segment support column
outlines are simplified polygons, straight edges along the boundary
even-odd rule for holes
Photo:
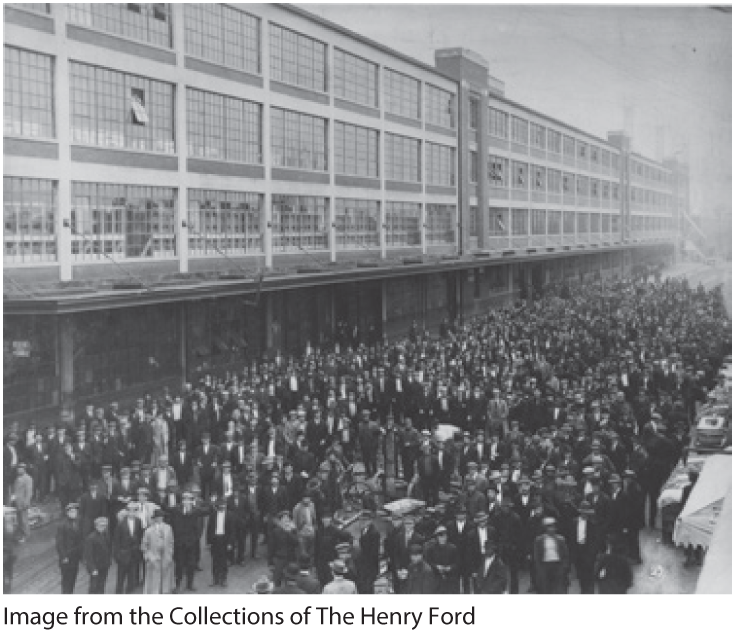
[[[188,339],[187,334],[188,330],[187,325],[188,321],[187,316],[188,311],[187,304],[182,302],[179,306],[178,315],[179,343],[179,359],[181,382],[183,383],[187,382],[188,370],[188,358],[187,351]]]
[[[427,231],[427,205],[425,202],[420,204],[420,223],[421,241],[422,255],[426,256],[427,252],[427,237],[426,239]]]
[[[380,281],[381,285],[381,332],[383,340],[385,340],[387,335],[386,326],[387,328],[387,288],[388,280],[384,279]]]
[[[70,128],[68,124],[70,120],[70,78],[66,39],[65,13],[60,5],[54,12],[56,38],[60,49],[65,52],[56,56],[55,63],[54,89],[56,93],[55,106],[56,110],[55,125],[56,135],[58,142],[59,156],[68,158],[70,154]],[[72,172],[69,160],[63,160],[59,163],[61,168],[58,183],[57,198],[58,210],[55,227],[56,231],[60,281],[71,281],[73,277],[72,259],[71,202],[71,186]]]
[[[60,404],[62,420],[73,420],[75,407],[74,388],[74,324],[72,315],[60,315],[58,317],[59,356],[58,360],[60,381]]]
[[[173,30],[174,42],[179,43],[177,55],[177,65],[181,79],[176,83],[176,116],[175,120],[176,130],[176,149],[178,160],[178,213],[175,225],[176,252],[180,273],[189,273],[188,192],[187,156],[186,147],[187,131],[186,127],[187,115],[186,110],[187,104],[185,74],[185,58],[182,44],[185,40],[185,32],[184,5],[172,4],[171,8],[173,12]]]
[[[263,200],[264,207],[263,212],[263,250],[266,270],[273,270],[273,206],[272,202],[273,182],[271,177],[272,167],[271,144],[271,109],[270,105],[271,91],[266,89],[263,93],[262,118],[262,142],[265,183],[265,192]],[[262,42],[262,51],[270,50],[269,35],[270,31],[268,23],[264,20],[261,32]],[[262,64],[262,74],[265,87],[270,84],[270,66],[267,62]],[[271,320],[266,319],[267,328],[270,338]],[[270,341],[267,347],[271,347]]]

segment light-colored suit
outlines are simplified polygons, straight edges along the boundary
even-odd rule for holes
[[[173,558],[174,540],[172,528],[167,523],[161,523],[150,527],[145,531],[141,544],[141,548],[146,566],[145,585],[145,594],[170,594],[173,588],[174,570]]]
[[[26,472],[16,478],[13,485],[13,489],[14,501],[17,513],[18,528],[23,538],[27,538],[30,534],[30,528],[28,520],[28,512],[31,502],[33,494],[33,480]]]

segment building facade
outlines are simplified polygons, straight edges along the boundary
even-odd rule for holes
[[[602,140],[510,101],[480,55],[461,49],[438,50],[434,68],[290,5],[184,4],[7,4],[5,12],[4,205],[4,415],[13,419],[48,419],[69,414],[89,400],[124,400],[144,390],[195,378],[216,368],[234,368],[273,353],[301,354],[306,346],[332,345],[339,331],[365,343],[404,335],[413,320],[432,328],[445,318],[462,318],[537,292],[549,281],[615,274],[638,259],[670,256],[674,237],[671,169],[630,152],[630,141],[620,132]]]

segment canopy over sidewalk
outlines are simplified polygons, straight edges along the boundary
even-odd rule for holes
[[[730,490],[724,502],[723,509],[714,532],[701,574],[696,589],[696,594],[732,594],[732,490]]]
[[[674,533],[674,541],[677,546],[700,546],[707,549],[710,545],[712,536],[723,508],[725,498],[730,493],[732,485],[732,455],[712,455],[705,463],[699,478],[677,520]]]

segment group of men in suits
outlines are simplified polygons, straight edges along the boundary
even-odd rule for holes
[[[153,514],[159,508],[173,535],[174,588],[191,589],[204,538],[213,548],[213,584],[227,584],[227,566],[245,562],[247,549],[254,558],[261,537],[268,542],[266,555],[278,584],[285,582],[287,567],[309,557],[322,587],[332,581],[337,549],[330,534],[334,513],[342,507],[343,474],[360,461],[369,478],[391,462],[412,495],[435,507],[452,495],[458,523],[428,537],[420,553],[391,532],[384,539],[396,591],[427,586],[445,592],[473,590],[508,572],[503,590],[517,592],[519,568],[530,565],[535,590],[549,587],[533,564],[543,519],[553,519],[579,577],[588,591],[593,552],[602,553],[609,534],[625,539],[631,560],[638,561],[637,532],[642,526],[641,494],[652,500],[650,521],[655,520],[655,497],[686,444],[691,412],[717,382],[717,369],[731,345],[721,294],[691,289],[677,280],[654,284],[625,280],[590,284],[571,293],[552,288],[540,301],[496,310],[464,324],[445,324],[438,340],[414,327],[407,340],[338,350],[310,349],[302,359],[276,357],[217,378],[208,374],[173,396],[168,390],[157,400],[147,394],[124,416],[114,402],[106,409],[89,405],[77,420],[40,431],[12,429],[5,443],[5,494],[18,500],[12,491],[25,459],[37,498],[55,493],[64,508],[78,501],[78,521],[84,539],[95,532],[97,519],[105,518],[111,544],[124,517],[134,511],[144,531],[155,522]],[[450,553],[462,517],[479,536],[470,549],[474,569],[452,568]],[[376,567],[373,543],[354,558],[356,589],[371,590]],[[123,591],[145,581],[138,556],[137,574],[124,555],[119,587]],[[435,579],[405,582],[429,566]],[[348,556],[346,579],[352,574]]]

